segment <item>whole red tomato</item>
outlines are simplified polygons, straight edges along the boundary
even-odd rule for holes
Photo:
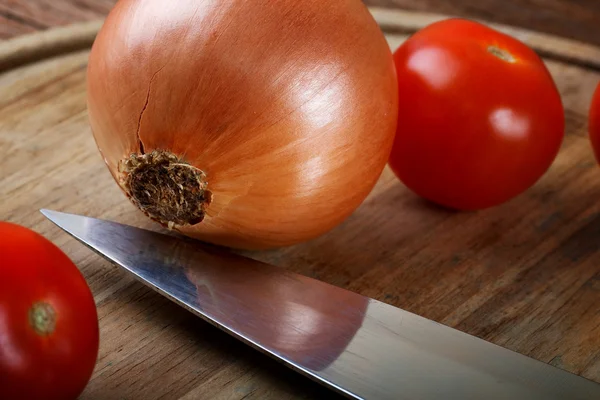
[[[487,208],[505,202],[529,188],[546,172],[558,153],[564,136],[564,111],[559,93],[549,72],[537,54],[522,42],[479,23],[460,19],[449,19],[432,24],[413,35],[395,51],[394,56],[398,76],[399,98],[399,110],[397,134],[389,163],[390,167],[406,186],[424,198],[450,208],[468,210]]]
[[[0,397],[4,400],[75,399],[85,388],[92,374],[97,358],[99,342],[99,330],[96,307],[90,289],[76,266],[59,248],[42,236],[24,227],[6,222],[0,222]]]
[[[593,96],[589,112],[589,133],[592,146],[596,160],[600,163],[600,82],[597,87]]]

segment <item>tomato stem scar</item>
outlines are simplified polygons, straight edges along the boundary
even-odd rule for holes
[[[38,302],[33,305],[30,309],[29,314],[30,324],[38,334],[43,335],[48,335],[52,333],[55,329],[56,323],[56,314],[54,308],[50,304],[43,302]]]
[[[497,57],[505,61],[512,63],[516,62],[516,60],[512,55],[512,54],[505,50],[495,46],[489,46],[487,49],[488,52]]]

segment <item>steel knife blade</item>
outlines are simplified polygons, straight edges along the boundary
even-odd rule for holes
[[[48,219],[97,253],[128,271],[146,285],[210,323],[257,349],[283,362],[291,368],[350,398],[386,400],[491,399],[600,400],[600,384],[407,311],[315,279],[199,242],[100,219],[48,210],[40,210]]]

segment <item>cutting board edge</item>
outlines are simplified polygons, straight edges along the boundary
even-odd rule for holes
[[[23,35],[0,43],[0,73],[48,58],[57,56],[91,47],[98,32],[104,23],[104,19],[97,19],[53,28]],[[543,57],[595,70],[600,72],[600,47],[595,45],[563,37],[530,30],[524,28],[494,23],[479,19],[472,19],[515,37],[531,47]],[[449,18],[460,18],[460,16],[376,7],[367,7],[381,28],[386,37],[406,37],[432,23]],[[402,41],[395,40],[394,44]]]

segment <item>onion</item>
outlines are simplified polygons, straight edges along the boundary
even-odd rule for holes
[[[360,0],[247,1],[241,0],[122,0],[112,9],[95,41],[89,58],[87,96],[89,119],[95,141],[111,173],[130,200],[150,218],[189,237],[233,248],[258,249],[291,245],[317,237],[341,223],[361,204],[373,187],[386,164],[393,143],[397,114],[397,82],[391,51],[378,25]]]

